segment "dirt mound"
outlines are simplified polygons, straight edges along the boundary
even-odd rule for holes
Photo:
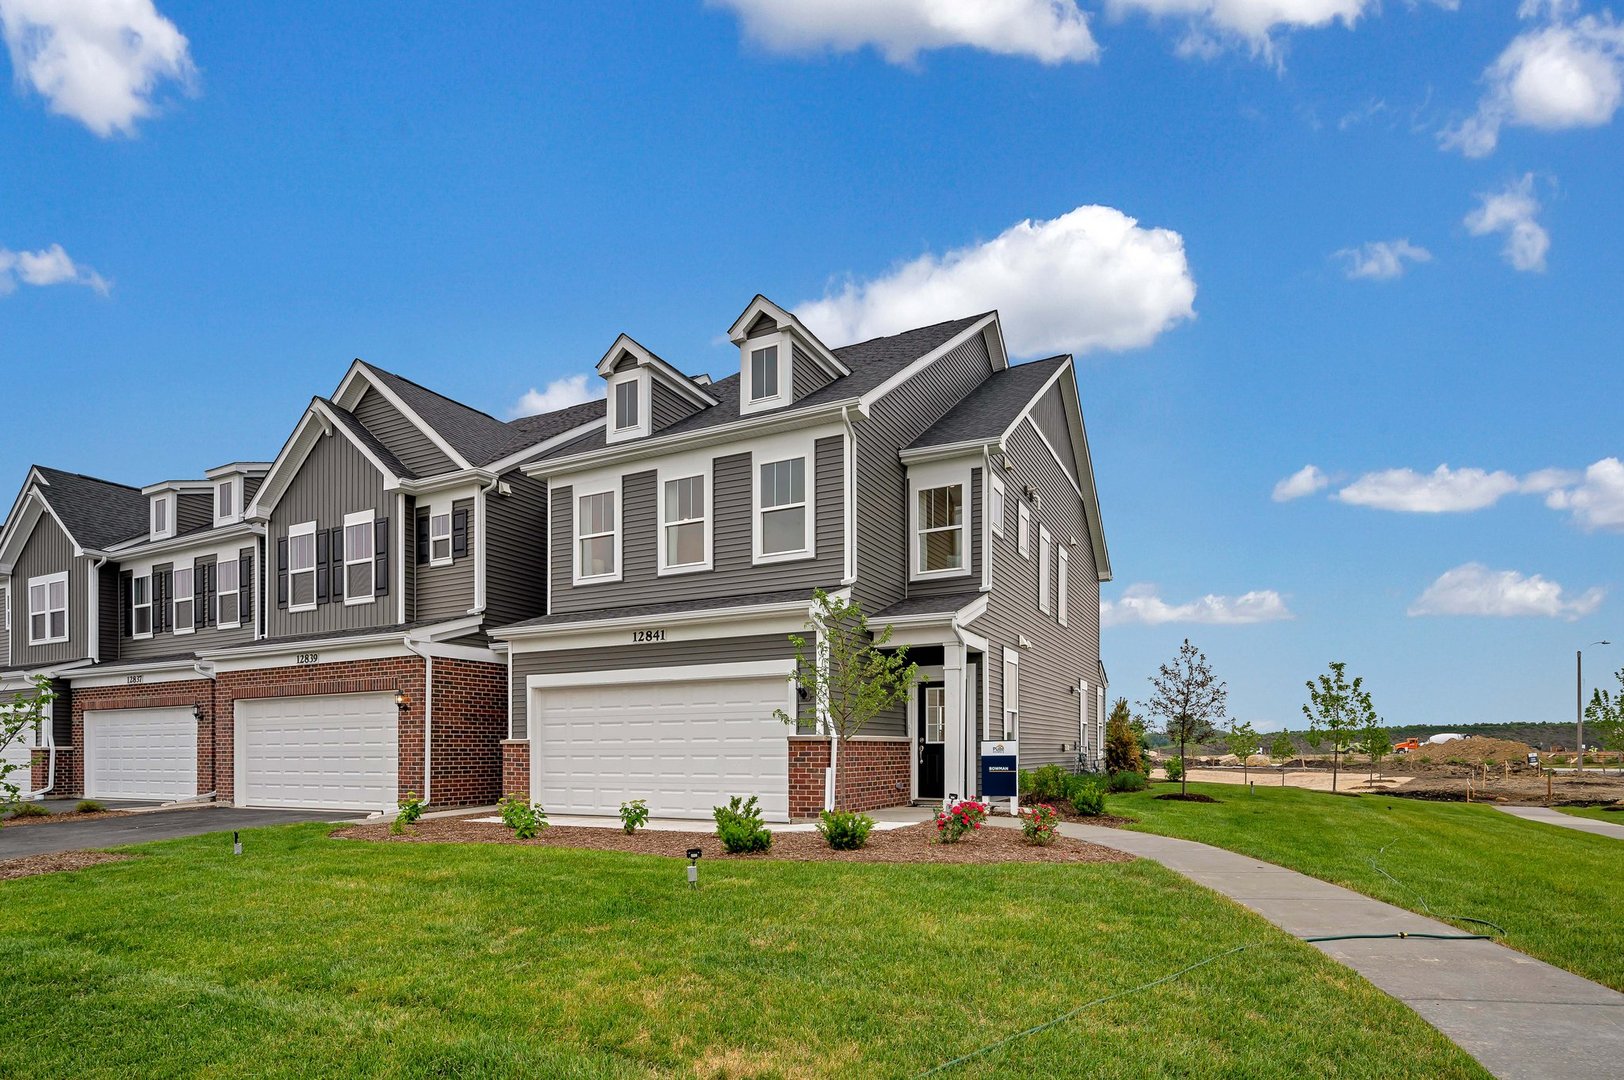
[[[1522,742],[1478,736],[1436,745],[1424,745],[1419,749],[1403,756],[1402,760],[1416,764],[1445,765],[1520,764],[1525,763],[1533,748]]]

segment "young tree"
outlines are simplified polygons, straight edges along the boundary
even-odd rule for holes
[[[1387,728],[1381,724],[1379,719],[1373,713],[1368,717],[1368,721],[1358,732],[1357,747],[1368,755],[1370,768],[1370,784],[1374,784],[1381,761],[1392,751],[1392,741]]]
[[[1270,746],[1269,754],[1272,759],[1283,762],[1288,760],[1296,754],[1295,744],[1288,731],[1282,730],[1275,737]]]
[[[1586,730],[1603,750],[1621,753],[1620,767],[1624,770],[1624,668],[1615,674],[1621,686],[1620,693],[1616,695],[1605,689],[1597,688],[1585,710]]]
[[[811,614],[806,625],[812,637],[790,634],[797,661],[791,680],[797,684],[823,732],[834,737],[835,809],[842,808],[844,797],[842,780],[848,745],[878,713],[905,701],[918,676],[918,665],[907,660],[907,647],[885,648],[892,635],[891,625],[874,634],[858,601],[832,596],[821,588],[814,590]],[[798,726],[800,719],[779,708],[773,715],[782,722]]]
[[[1142,756],[1139,740],[1134,731],[1127,698],[1119,698],[1114,704],[1107,721],[1105,760],[1107,772],[1113,775],[1123,772],[1142,771]]]
[[[1173,662],[1161,664],[1157,674],[1149,679],[1153,689],[1150,699],[1141,703],[1149,714],[1163,718],[1168,739],[1178,745],[1181,769],[1181,793],[1187,793],[1186,747],[1188,743],[1206,740],[1213,735],[1216,724],[1224,720],[1227,700],[1227,685],[1215,677],[1206,656],[1186,638]]]
[[[31,787],[28,774],[29,766],[19,762],[8,762],[4,751],[14,746],[31,746],[35,732],[49,719],[52,705],[56,697],[48,679],[36,676],[33,680],[34,689],[31,694],[20,695],[0,708],[0,812],[14,808],[23,792]],[[20,781],[15,772],[22,772]]]
[[[1333,754],[1333,793],[1337,788],[1341,752],[1346,752],[1357,732],[1377,723],[1370,695],[1363,687],[1362,677],[1355,677],[1350,684],[1346,677],[1346,662],[1334,661],[1329,664],[1329,672],[1307,682],[1309,703],[1302,706],[1302,712],[1309,721],[1308,742],[1317,749],[1329,737]]]
[[[1243,781],[1249,781],[1249,768],[1248,759],[1260,749],[1260,738],[1250,722],[1237,722],[1232,719],[1225,734],[1225,741],[1230,752],[1240,758],[1243,768]]]

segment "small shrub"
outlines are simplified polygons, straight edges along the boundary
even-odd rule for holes
[[[1052,842],[1061,819],[1054,807],[1045,802],[1019,810],[1023,837],[1027,843],[1035,845],[1046,845]]]
[[[75,808],[75,812],[85,814],[103,812],[106,808],[104,804],[94,799],[85,799],[78,802]]]
[[[1047,764],[1029,772],[1023,771],[1020,775],[1019,791],[1023,798],[1029,797],[1039,802],[1051,802],[1065,797],[1065,786],[1069,775],[1056,764]]]
[[[10,817],[15,818],[26,818],[47,817],[51,816],[50,811],[38,802],[23,801],[15,804],[12,808]]]
[[[875,824],[874,820],[866,814],[850,811],[835,810],[822,812],[817,827],[819,833],[832,849],[844,851],[858,850],[865,846],[868,837]]]
[[[498,807],[504,824],[513,832],[516,839],[523,840],[533,839],[549,825],[544,809],[539,803],[531,804],[525,795],[511,794],[499,800]]]
[[[738,796],[731,797],[728,806],[713,807],[713,815],[717,824],[717,833],[725,851],[731,854],[743,854],[768,851],[772,842],[772,834],[764,825],[756,796],[752,795],[746,800]]]
[[[398,813],[391,822],[390,832],[395,835],[401,835],[405,833],[407,828],[417,822],[423,815],[425,808],[424,803],[417,796],[416,791],[411,791],[402,799],[398,803]]]
[[[962,800],[951,805],[945,810],[938,813],[936,819],[936,826],[938,830],[938,840],[943,843],[957,843],[966,835],[981,828],[988,814],[988,805],[974,800]]]
[[[1110,775],[1108,783],[1108,790],[1113,793],[1134,792],[1146,790],[1147,782],[1143,774],[1136,771],[1125,771]]]
[[[644,799],[635,799],[621,804],[619,810],[623,831],[628,835],[633,835],[639,827],[645,826],[650,816]]]
[[[1183,778],[1184,772],[1184,766],[1181,760],[1177,758],[1169,758],[1164,763],[1164,767],[1166,775],[1166,779],[1171,782],[1178,782]]]
[[[1084,776],[1070,777],[1065,796],[1076,814],[1083,816],[1101,816],[1105,809],[1105,792],[1098,780]]]

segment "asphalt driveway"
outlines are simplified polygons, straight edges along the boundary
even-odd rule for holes
[[[366,816],[356,811],[303,811],[204,806],[77,821],[58,821],[0,827],[0,861],[29,855],[109,847],[274,825],[318,821],[352,821]]]

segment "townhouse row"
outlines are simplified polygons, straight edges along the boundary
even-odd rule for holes
[[[478,805],[524,790],[554,813],[613,814],[623,800],[644,797],[655,815],[703,817],[728,794],[758,794],[772,819],[810,816],[830,802],[836,751],[790,678],[815,587],[853,597],[921,666],[922,680],[905,704],[874,720],[838,762],[845,802],[868,809],[993,790],[982,758],[1089,768],[1102,756],[1106,687],[1099,655],[1099,584],[1111,575],[1071,357],[1010,365],[996,312],[830,349],[790,313],[758,295],[729,329],[739,369],[722,379],[687,374],[623,334],[597,364],[603,399],[507,423],[359,360],[329,397],[314,397],[273,462],[235,461],[190,478],[136,488],[42,466],[32,468],[0,534],[0,702],[46,676],[57,694],[53,719],[23,748],[32,792],[131,799],[209,798],[245,806],[389,810],[409,790],[435,805]]]

